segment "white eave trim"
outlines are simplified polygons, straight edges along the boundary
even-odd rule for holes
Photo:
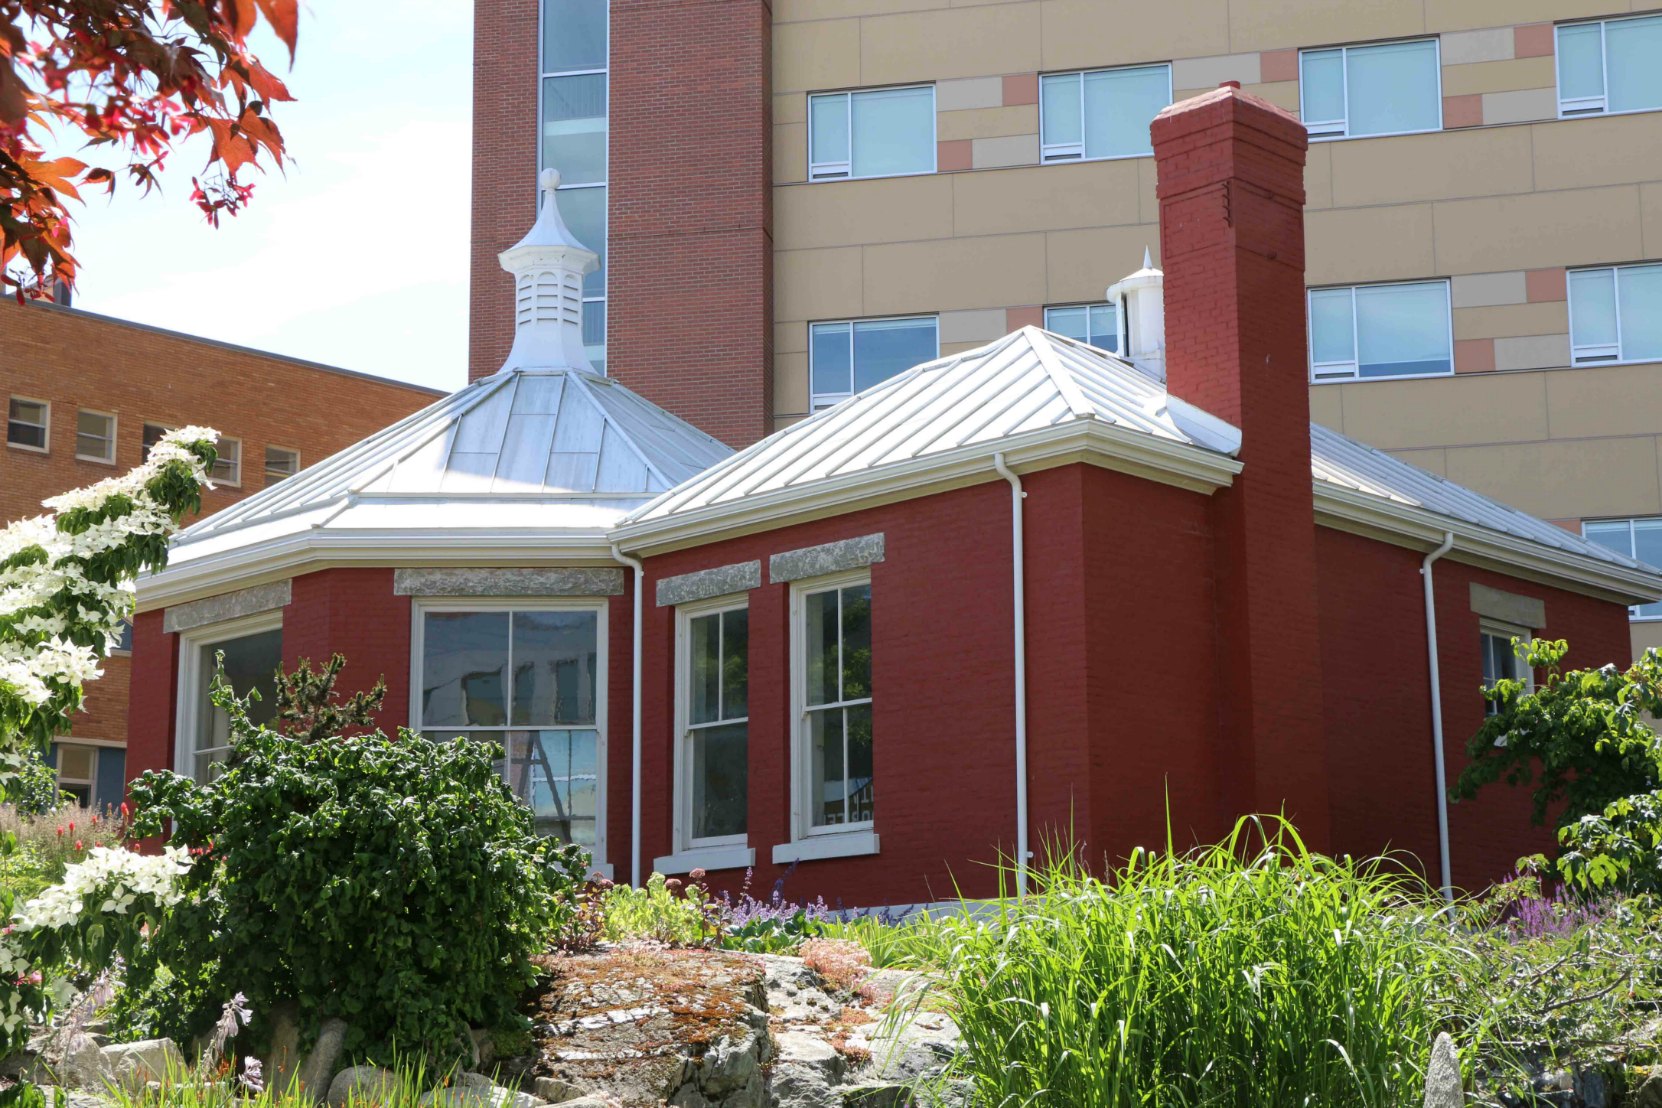
[[[1535,541],[1318,479],[1314,491],[1317,524],[1364,535],[1423,552],[1437,547],[1450,532],[1456,540],[1448,558],[1559,588],[1625,604],[1662,599],[1662,574],[1621,565],[1554,548]]]
[[[614,540],[631,553],[652,555],[709,542],[718,537],[752,532],[928,495],[963,486],[1000,479],[993,468],[992,455],[1002,452],[1010,468],[1030,473],[1081,461],[1208,495],[1231,484],[1243,466],[1237,459],[1196,446],[1161,438],[1095,419],[1073,421],[1038,431],[964,446],[956,449],[726,501],[660,517],[624,522],[611,533]]]

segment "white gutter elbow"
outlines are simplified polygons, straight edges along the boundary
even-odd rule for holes
[[[1452,879],[1444,737],[1433,576],[1432,565],[1445,555],[1454,545],[1454,534],[1446,531],[1442,543],[1424,558],[1421,568],[1426,624],[1434,757],[1434,776],[1437,795],[1438,840],[1442,891],[1446,900],[1452,903],[1454,896]]]
[[[642,647],[644,568],[642,561],[624,554],[616,542],[609,546],[614,559],[634,569],[631,698],[631,720],[632,726],[631,749],[631,845],[630,884],[637,888],[641,886],[642,758]]]
[[[1017,896],[1025,896],[1028,878],[1029,848],[1026,651],[1025,646],[1024,525],[1023,501],[1026,495],[1019,477],[1007,466],[1003,452],[993,455],[994,468],[1011,486],[1012,501],[1011,512],[1013,571],[1016,800],[1017,817],[1016,844]]]

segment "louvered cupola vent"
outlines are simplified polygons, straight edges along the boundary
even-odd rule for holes
[[[501,265],[515,277],[515,340],[502,372],[520,369],[573,369],[595,372],[585,353],[582,332],[582,292],[584,275],[598,269],[598,255],[577,241],[560,217],[557,202],[558,172],[550,168],[540,175],[542,198],[537,220],[523,240],[500,255]]]

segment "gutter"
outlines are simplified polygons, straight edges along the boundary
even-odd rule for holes
[[[1433,575],[1433,564],[1452,549],[1455,539],[1454,532],[1445,532],[1442,543],[1423,558],[1421,569],[1426,624],[1434,759],[1434,774],[1437,797],[1438,837],[1442,891],[1445,899],[1452,904],[1454,897],[1451,869],[1445,753]]]
[[[1004,453],[993,454],[994,469],[1011,485],[1011,525],[1012,533],[1015,718],[1016,805],[1017,818],[1016,843],[1017,896],[1022,898],[1026,895],[1030,854],[1028,838],[1029,824],[1027,726],[1027,673],[1025,643],[1024,526],[1023,502],[1026,496],[1020,478],[1007,466]]]
[[[631,886],[641,887],[642,758],[642,643],[644,568],[642,561],[624,554],[614,542],[610,548],[613,559],[634,569],[631,697],[632,725],[631,750]]]

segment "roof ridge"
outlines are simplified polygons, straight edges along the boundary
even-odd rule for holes
[[[1047,375],[1058,389],[1075,417],[1089,419],[1097,417],[1095,406],[1088,400],[1070,372],[1059,362],[1049,340],[1049,333],[1029,323],[1016,333],[1026,338]]]
[[[567,374],[568,383],[577,383],[586,400],[600,416],[606,428],[619,436],[626,446],[643,465],[651,476],[656,478],[667,490],[677,484],[648,456],[646,452],[630,433],[624,428],[601,401],[581,372]]]

